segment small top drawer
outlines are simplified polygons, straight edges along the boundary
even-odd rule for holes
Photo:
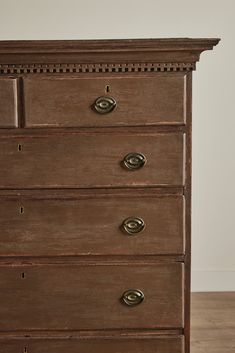
[[[17,79],[5,77],[3,78],[4,77],[0,78],[0,128],[14,128],[18,126],[17,102]]]
[[[153,76],[121,76],[117,77],[111,76],[68,77],[56,76],[32,77],[29,76],[24,79],[25,111],[25,127],[88,127],[117,126],[136,126],[166,124],[184,124],[185,120],[185,97],[186,73],[160,73]]]

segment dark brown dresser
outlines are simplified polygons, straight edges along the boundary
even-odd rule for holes
[[[103,40],[75,41],[0,41],[0,209],[1,213],[0,254],[0,353],[189,353],[190,327],[190,282],[191,112],[192,72],[201,52],[213,48],[219,39],[182,39]]]

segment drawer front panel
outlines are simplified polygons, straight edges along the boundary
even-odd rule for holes
[[[108,187],[120,187],[124,186],[131,187],[139,186],[180,185],[184,183],[183,177],[184,173],[184,136],[180,133],[158,134],[112,134],[98,133],[67,134],[62,136],[25,136],[13,138],[6,138],[1,140],[0,162],[1,166],[0,175],[0,188],[45,188]],[[125,157],[133,153],[138,153],[137,164],[137,169],[129,169],[124,163]],[[145,157],[147,161],[146,165],[141,165],[142,161],[139,156]]]
[[[101,329],[108,328],[112,329],[139,328],[179,328],[183,326],[183,312],[182,308],[183,296],[182,288],[183,278],[183,265],[179,263],[147,265],[140,264],[130,265],[113,265],[61,265],[11,266],[1,267],[0,272],[1,291],[0,296],[0,326],[2,330],[28,330],[32,329],[45,330],[60,330]],[[130,289],[144,292],[145,299],[135,306],[130,306],[124,303],[122,299],[123,293]],[[128,295],[129,300],[133,300],[133,295]]]
[[[51,77],[37,78],[25,77],[24,82],[25,104],[25,121],[26,127],[77,127],[81,126],[88,127],[109,126],[146,125],[169,124],[183,124],[185,121],[186,110],[185,103],[185,97],[186,73],[178,73],[172,74],[168,73],[145,77],[141,76],[137,77],[79,77]],[[112,111],[102,114],[96,111],[94,104],[96,99],[103,96],[113,98],[116,102],[116,107]],[[105,109],[101,112],[107,112]]]
[[[31,256],[94,255],[125,255],[158,254],[183,254],[184,250],[184,197],[175,195],[169,196],[137,197],[127,193],[125,197],[109,196],[72,199],[30,199],[19,198],[12,200],[0,200],[1,222],[0,255]]]
[[[123,339],[87,339],[83,340],[79,339],[62,339],[64,338],[56,339],[21,339],[7,340],[1,339],[0,344],[4,353],[59,353],[111,353],[121,353],[119,352],[135,353],[184,353],[183,340],[182,336],[164,337],[147,339],[138,338],[133,339],[129,338]]]
[[[17,99],[17,79],[9,78],[5,78],[1,77],[0,80],[0,128],[14,128],[18,126]]]

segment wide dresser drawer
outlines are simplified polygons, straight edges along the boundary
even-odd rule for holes
[[[158,75],[150,76],[121,76],[117,77],[104,75],[100,76],[76,77],[51,76],[35,78],[27,77],[24,78],[24,87],[25,127],[85,127],[124,126],[136,126],[166,124],[184,124],[186,113],[185,97],[186,87],[186,73],[180,73],[168,74],[160,73]]]
[[[43,265],[27,265],[1,266],[0,273],[1,290],[0,295],[0,326],[2,331],[13,330],[91,330],[108,329],[183,328],[183,264],[176,263],[148,264],[138,263],[128,264],[118,263],[114,265],[102,264],[98,263],[88,265],[84,263],[80,265],[71,264]]]
[[[109,187],[166,186],[172,185],[176,186],[184,184],[184,133],[178,133],[71,133],[67,133],[59,136],[43,134],[30,136],[26,135],[2,138],[1,142],[0,161],[1,166],[0,175],[0,188],[70,188]]]
[[[1,228],[0,249],[0,256],[37,256],[114,255],[184,254],[184,197],[180,195],[156,195],[144,192],[134,193],[130,191],[97,193],[96,195],[85,191],[71,193],[58,191],[53,194],[33,193],[28,197],[22,192],[20,196],[0,197]]]
[[[119,352],[133,353],[184,353],[184,336],[163,336],[162,337],[152,338],[142,338],[140,337],[130,338],[94,339],[79,339],[73,338],[65,339],[61,338],[57,339],[29,339],[25,338],[12,340],[8,339],[0,339],[1,350],[2,349],[4,353],[78,353],[121,353]]]

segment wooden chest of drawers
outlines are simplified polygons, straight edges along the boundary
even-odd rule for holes
[[[0,209],[1,213],[0,262],[0,351],[6,353],[153,353],[190,353],[190,282],[191,152],[191,92],[192,72],[201,52],[211,48],[218,43],[218,39],[152,39],[147,40],[51,41],[20,41],[0,42]]]

